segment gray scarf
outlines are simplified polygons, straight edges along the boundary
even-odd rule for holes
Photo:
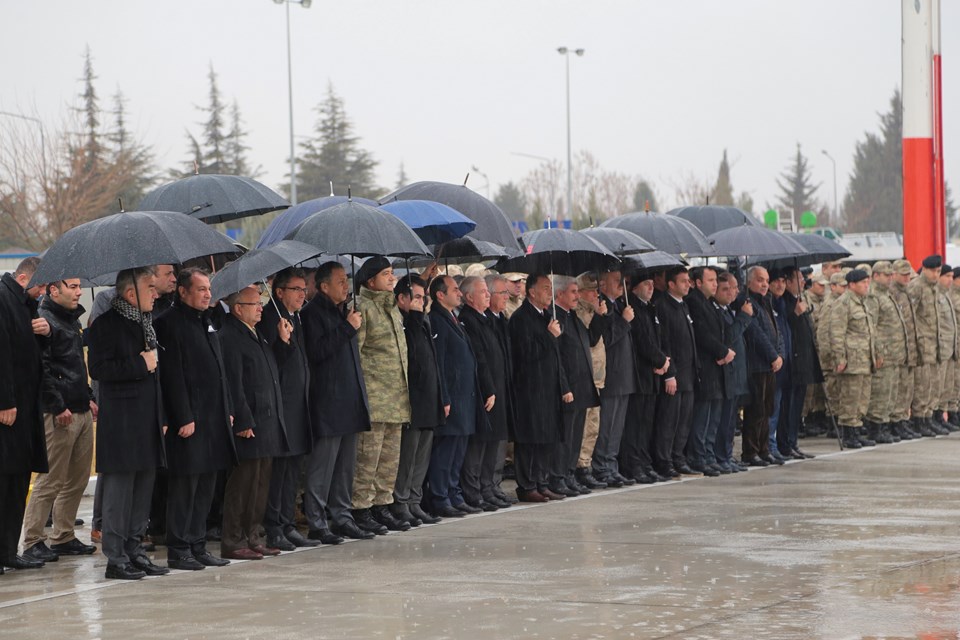
[[[112,301],[112,308],[123,317],[144,327],[147,345],[153,348],[157,346],[156,334],[152,322],[152,314],[149,312],[144,313],[129,303],[118,294]]]

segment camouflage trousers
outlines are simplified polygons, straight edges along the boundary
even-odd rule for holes
[[[940,365],[936,363],[914,367],[914,396],[911,408],[912,416],[920,418],[931,418],[933,411],[934,405],[939,398],[941,383]]]
[[[862,427],[862,420],[869,408],[872,376],[868,374],[840,374],[835,376],[838,394],[837,395],[837,404],[833,407],[837,414],[837,421],[839,425],[847,427]]]
[[[911,416],[911,408],[914,396],[915,367],[902,366],[898,367],[895,375],[898,382],[897,396],[891,414],[891,420],[896,422],[909,420]]]
[[[826,397],[823,384],[810,384],[808,386],[804,401],[803,414],[804,417],[814,412],[826,411]]]
[[[587,409],[583,438],[577,467],[590,469],[592,465],[592,458],[597,438],[598,438],[600,425],[600,407],[591,407]]]
[[[939,402],[935,408],[947,411],[954,412],[958,410],[958,399],[960,399],[960,386],[958,386],[958,373],[960,369],[956,360],[951,359],[941,365],[942,381],[942,387]]]
[[[352,504],[353,509],[365,509],[375,506],[387,505],[393,503],[393,493],[398,473],[402,427],[401,423],[372,422],[370,431],[360,433],[357,440],[356,465],[353,487]]]
[[[824,383],[820,385],[823,390],[824,396],[825,409],[831,414],[836,415],[839,413],[839,375],[832,371],[824,372]]]
[[[897,377],[902,370],[901,366],[891,365],[882,367],[871,375],[871,385],[869,405],[865,416],[869,421],[881,424],[889,423],[896,403],[899,386]]]

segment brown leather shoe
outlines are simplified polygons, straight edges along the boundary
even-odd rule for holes
[[[251,548],[255,552],[260,554],[263,556],[277,556],[281,554],[281,550],[276,548],[267,547],[263,545],[257,545]]]
[[[527,492],[518,490],[517,493],[518,497],[521,502],[531,502],[538,503],[547,502],[550,500],[546,496],[535,490]]]
[[[238,560],[262,560],[264,555],[248,548],[241,548],[233,551],[222,551],[221,556],[222,558]]]
[[[566,497],[549,489],[544,489],[539,491],[542,495],[552,501],[557,500],[562,500]]]

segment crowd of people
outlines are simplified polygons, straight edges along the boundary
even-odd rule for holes
[[[157,265],[118,273],[115,287],[99,294],[83,330],[80,279],[29,286],[39,259],[27,258],[0,285],[0,566],[37,569],[64,556],[93,554],[97,547],[77,539],[75,520],[97,446],[93,534],[107,560],[106,578],[125,579],[226,565],[232,559],[255,560],[299,548],[362,539],[522,503],[555,501],[610,487],[665,482],[691,474],[713,477],[813,456],[800,449],[800,438],[837,432],[844,446],[854,448],[960,431],[960,332],[960,281],[939,256],[929,256],[917,273],[906,260],[847,268],[827,262],[819,273],[750,266],[742,274],[715,266],[677,267],[655,272],[587,272],[576,277],[469,270],[466,277],[435,269],[397,278],[387,258],[369,258],[352,278],[338,261],[311,270],[288,268],[272,276],[266,292],[252,285],[219,301],[212,299],[209,271],[196,266]],[[150,560],[148,531],[166,546],[166,568]],[[506,492],[503,478],[516,478],[515,496]],[[220,540],[219,556],[207,549],[209,540]],[[742,434],[742,451],[734,455],[736,430]]]

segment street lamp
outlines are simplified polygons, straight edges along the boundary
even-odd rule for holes
[[[43,122],[38,118],[19,113],[3,111],[0,111],[0,115],[6,116],[32,122],[38,125],[40,135],[41,149],[41,154],[42,170],[45,176],[47,170],[45,150],[45,140]]]
[[[586,51],[582,48],[573,49],[563,46],[557,48],[558,53],[564,56],[566,64],[566,117],[567,139],[567,214],[568,218],[572,219],[572,173],[570,111],[570,53],[574,53],[578,56],[583,56]]]
[[[286,4],[286,26],[288,69],[289,126],[290,162],[291,188],[290,194],[291,198],[291,204],[297,205],[296,168],[294,134],[293,107],[292,78],[292,62],[290,28],[290,4],[299,4],[305,9],[309,8],[312,4],[312,0],[273,0],[275,4]]]
[[[822,150],[822,154],[828,158],[831,162],[833,167],[833,183],[834,205],[835,224],[839,222],[840,214],[838,206],[837,189],[837,182],[836,163],[834,159],[826,150]]]

